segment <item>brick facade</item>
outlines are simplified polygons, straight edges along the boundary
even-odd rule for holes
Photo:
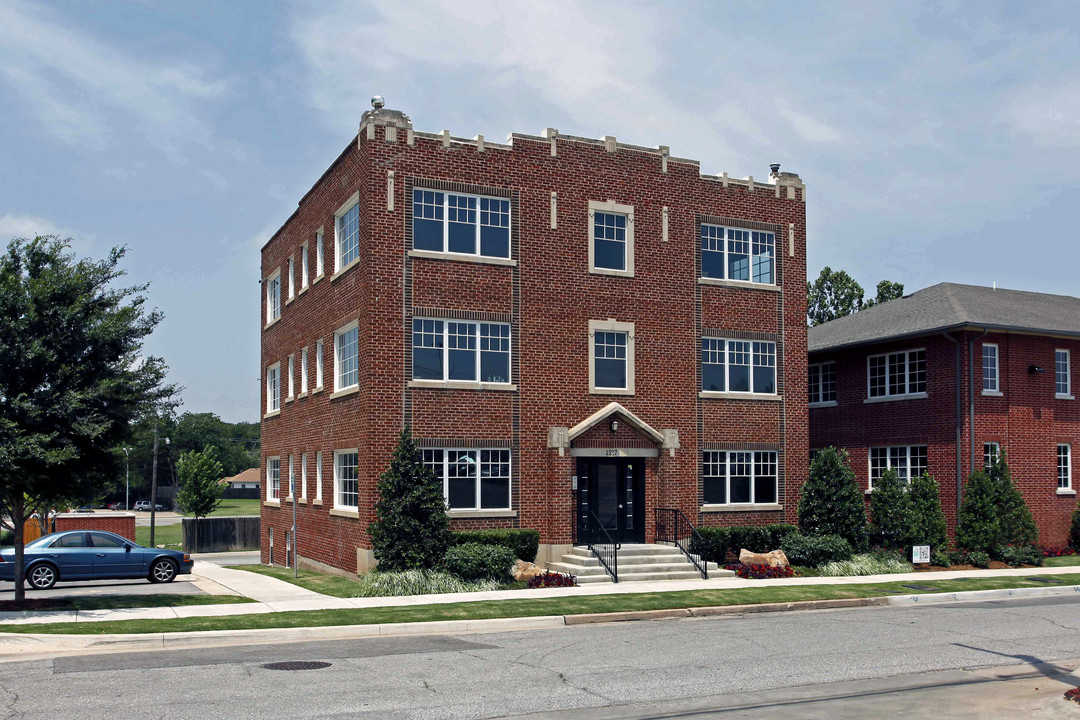
[[[79,530],[112,532],[134,542],[136,541],[135,532],[135,517],[134,513],[114,512],[99,512],[91,514],[81,513],[64,513],[56,516],[54,532],[59,532]]]
[[[545,547],[572,543],[575,499],[571,484],[578,447],[653,448],[645,463],[646,541],[652,540],[652,508],[677,506],[697,525],[793,521],[797,494],[807,469],[805,188],[795,175],[781,174],[772,184],[701,175],[697,162],[669,157],[665,149],[652,149],[548,133],[546,137],[514,135],[506,146],[412,131],[411,124],[387,125],[369,111],[357,136],[301,201],[298,208],[262,250],[262,277],[282,271],[281,319],[262,329],[262,369],[281,361],[281,410],[262,421],[263,562],[270,562],[270,532],[274,535],[274,562],[282,563],[293,510],[287,496],[289,455],[293,455],[299,486],[301,454],[307,453],[307,492],[297,507],[300,555],[309,561],[353,572],[364,571],[378,477],[387,465],[398,433],[405,424],[424,446],[508,448],[511,456],[510,512],[451,513],[454,528],[525,527],[538,529]],[[412,319],[419,316],[505,322],[511,327],[511,383],[506,387],[421,387],[412,382]],[[508,198],[511,205],[510,262],[467,261],[412,253],[412,189],[416,186]],[[709,445],[758,444],[778,452],[779,496],[773,509],[702,508],[702,450]],[[702,333],[776,341],[777,396],[765,399],[699,398]],[[700,222],[717,221],[775,232],[775,286],[700,282]],[[634,323],[634,393],[597,395],[589,390],[590,320]],[[633,278],[589,273],[589,201],[609,201],[633,207]],[[659,432],[676,430],[679,448],[665,448],[627,427],[613,434],[604,422],[560,449],[548,447],[551,428],[571,428],[614,401]],[[333,398],[334,330],[354,320],[359,326],[359,389]],[[355,193],[359,194],[360,260],[334,275],[334,213]],[[333,449],[358,449],[359,511],[334,513]],[[301,245],[308,242],[310,275],[314,277],[316,232],[324,229],[326,273],[288,302],[288,258],[295,258],[296,288],[300,290]],[[309,392],[287,401],[287,357],[294,354],[298,376],[302,348],[309,348]],[[281,501],[268,503],[268,457],[281,457]],[[315,389],[315,343],[324,340],[324,388]],[[315,457],[322,451],[322,503],[315,503]],[[261,408],[267,413],[267,389],[264,377]],[[267,325],[266,291],[260,323]]]

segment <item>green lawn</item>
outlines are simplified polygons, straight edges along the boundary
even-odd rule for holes
[[[164,545],[171,549],[181,549],[182,541],[182,525],[178,523],[170,525],[159,525],[155,527],[155,545]],[[146,547],[150,547],[150,527],[144,527],[140,526],[136,528],[136,543]]]
[[[159,595],[123,595],[63,598],[36,598],[30,595],[21,609],[12,601],[0,601],[0,611],[15,611],[19,610],[40,611],[119,609],[154,607],[166,607],[244,603],[255,602],[249,598],[232,595],[163,594]]]
[[[760,587],[722,590],[698,590],[617,595],[600,595],[554,598],[531,598],[523,591],[523,599],[431,605],[329,610],[157,620],[131,620],[110,622],[0,625],[0,632],[66,634],[145,633],[328,626],[561,615],[723,606],[776,602],[873,597],[877,596],[1048,586],[1022,577],[987,577],[963,581],[926,579],[922,584],[930,585],[934,590],[921,591],[905,587],[902,582],[808,586],[771,586],[765,580]],[[1048,576],[1063,585],[1080,584],[1080,573]]]
[[[1080,566],[1080,555],[1071,555],[1073,556],[1050,557],[1044,559],[1044,565],[1048,567],[1063,567]]]
[[[210,517],[217,516],[255,516],[260,515],[260,499],[223,499],[215,511],[210,514]]]

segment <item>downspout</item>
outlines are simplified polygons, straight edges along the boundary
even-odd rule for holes
[[[961,503],[962,481],[962,452],[961,447],[962,437],[962,418],[961,357],[961,344],[945,330],[944,337],[955,345],[955,462],[956,466],[955,481],[955,489],[956,507],[958,513]]]
[[[974,370],[973,352],[974,350],[974,343],[976,339],[981,340],[989,333],[988,329],[984,329],[981,336],[969,338],[969,412],[970,434],[970,467],[973,473],[976,466],[976,458],[975,419]]]

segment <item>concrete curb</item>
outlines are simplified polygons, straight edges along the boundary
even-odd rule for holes
[[[746,605],[735,605],[674,609],[587,614],[564,616],[566,626],[599,623],[694,617],[705,617],[759,613],[889,605],[887,597],[871,597],[864,598],[788,602],[784,603],[766,603]]]
[[[889,605],[906,606],[921,604],[932,604],[969,601],[981,601],[1012,598],[1043,597],[1063,596],[1067,595],[1080,594],[1080,586],[1073,585],[1057,587],[1021,588],[965,591],[950,593],[936,593],[919,595],[890,596],[882,599],[887,600]]]

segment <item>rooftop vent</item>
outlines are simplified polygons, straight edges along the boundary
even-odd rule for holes
[[[384,98],[380,95],[374,95],[371,99],[371,104],[374,109],[379,110],[385,106],[385,102]]]

